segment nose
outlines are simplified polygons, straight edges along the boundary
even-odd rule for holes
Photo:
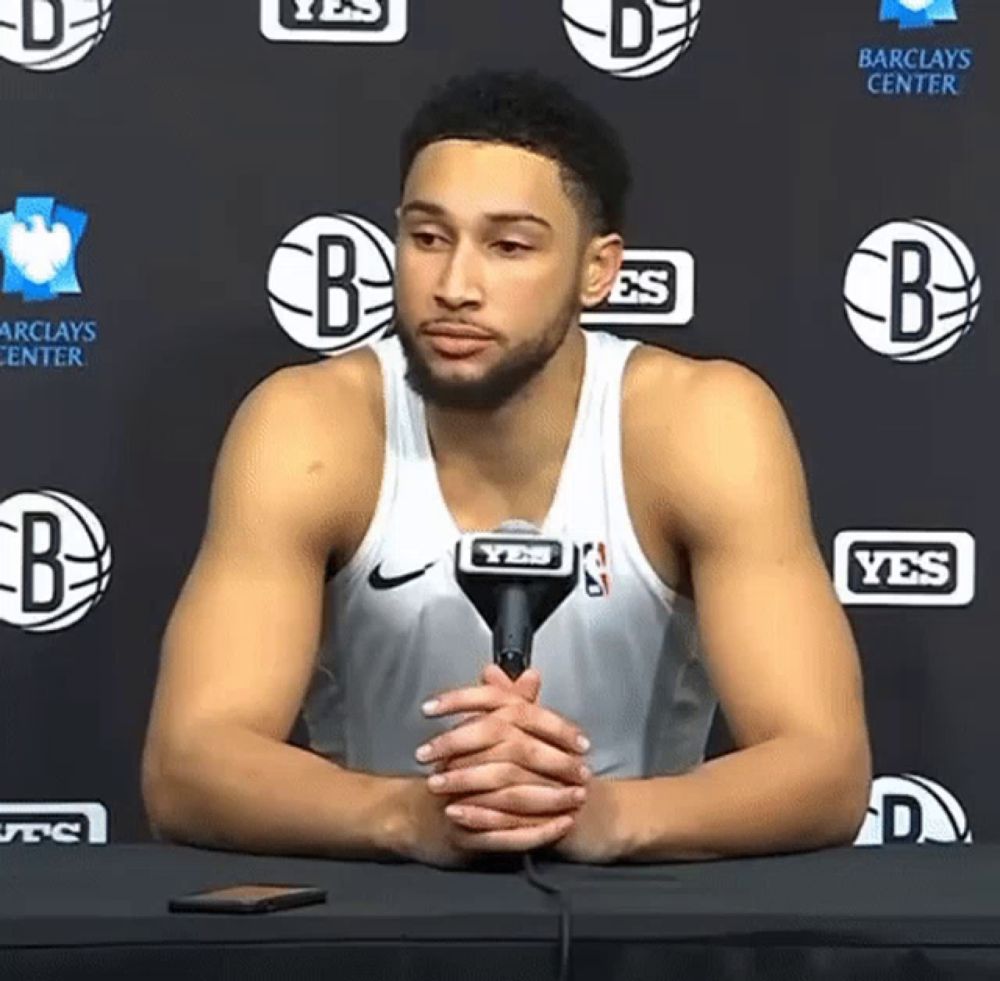
[[[479,267],[474,247],[471,243],[459,242],[450,252],[442,268],[435,292],[435,298],[440,305],[450,310],[480,306],[482,302],[482,292]]]

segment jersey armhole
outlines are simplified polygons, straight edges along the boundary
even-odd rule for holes
[[[624,464],[622,452],[622,434],[623,416],[621,408],[625,372],[632,354],[642,346],[637,342],[623,354],[616,399],[610,399],[607,431],[608,451],[607,463],[610,501],[613,513],[617,512],[621,517],[618,528],[627,554],[642,581],[664,606],[669,611],[693,612],[693,602],[661,579],[649,561],[636,534],[628,504],[624,480]]]
[[[385,438],[382,459],[382,473],[377,500],[368,527],[353,554],[326,584],[338,586],[352,582],[366,568],[382,534],[396,481],[397,455],[394,443],[397,429],[397,396],[393,380],[390,353],[381,343],[370,345],[379,362],[385,427]]]

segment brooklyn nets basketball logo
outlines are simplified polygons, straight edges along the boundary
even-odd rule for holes
[[[921,362],[938,358],[953,348],[970,331],[980,309],[981,283],[972,254],[966,245],[952,232],[941,225],[925,219],[892,221],[871,231],[854,252],[848,264],[843,284],[846,315],[858,338],[871,350],[899,362]]]
[[[113,0],[0,0],[0,58],[33,71],[55,71],[68,68],[83,60],[102,40],[110,24]]]
[[[866,817],[855,841],[855,845],[878,845],[898,843],[915,844],[968,844],[972,842],[972,834],[968,819],[962,805],[949,790],[926,777],[909,773],[899,776],[880,776],[873,781]]]
[[[284,331],[300,345],[326,355],[339,354],[378,340],[391,332],[393,320],[394,245],[387,235],[376,225],[356,215],[341,213],[336,215],[311,217],[290,231],[273,254],[268,274],[268,293],[273,313]]]
[[[653,75],[671,66],[690,46],[699,27],[701,0],[563,0],[562,9],[564,27],[570,41],[579,54],[592,66],[620,78],[636,79]]]
[[[70,495],[53,490],[20,492],[0,502],[0,621],[33,633],[42,633],[63,630],[83,619],[97,604],[106,591],[110,582],[111,551],[102,523],[88,507]]]

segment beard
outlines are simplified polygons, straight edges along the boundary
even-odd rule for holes
[[[485,411],[492,411],[501,407],[526,386],[545,366],[560,347],[579,309],[575,291],[561,305],[558,311],[535,336],[522,342],[510,350],[480,378],[458,380],[441,378],[435,373],[415,339],[415,331],[400,319],[396,330],[407,364],[405,381],[413,391],[427,402],[443,409]]]

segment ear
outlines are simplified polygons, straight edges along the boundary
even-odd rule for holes
[[[591,308],[603,302],[610,292],[622,266],[624,247],[623,239],[617,232],[593,238],[584,251],[580,299],[584,308]]]

